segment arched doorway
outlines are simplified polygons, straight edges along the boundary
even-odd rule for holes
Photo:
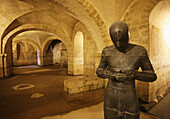
[[[68,66],[67,48],[66,47],[64,43],[60,40],[56,39],[52,39],[48,41],[47,41],[44,47],[43,48],[43,65],[46,66],[44,65],[49,65],[56,64],[62,67],[63,67],[67,68]]]

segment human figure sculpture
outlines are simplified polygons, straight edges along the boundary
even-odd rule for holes
[[[132,44],[129,43],[129,33],[128,26],[125,22],[119,21],[112,24],[109,30],[111,39],[112,39],[114,45],[107,47],[103,49],[100,63],[97,69],[96,74],[101,78],[107,78],[109,79],[104,98],[104,115],[105,119],[139,119],[139,110],[138,99],[136,95],[135,83],[135,79],[142,81],[148,82],[152,82],[156,80],[157,77],[155,73],[148,57],[147,52],[145,48],[141,46]],[[141,67],[142,71],[138,71],[139,67]]]

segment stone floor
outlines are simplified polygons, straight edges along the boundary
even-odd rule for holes
[[[158,116],[159,117],[161,117],[163,119],[170,119],[170,108],[169,110],[170,106],[170,93],[168,94],[156,105],[150,110],[149,109],[149,113],[151,113]]]
[[[104,119],[103,103],[102,101],[102,103],[92,106],[77,110],[71,112],[67,114],[61,115],[51,116],[47,116],[40,119]],[[140,112],[140,119],[161,119],[157,117],[147,113]]]
[[[58,67],[54,65],[55,66],[39,67],[24,67],[14,68],[14,76],[0,81],[0,119],[103,119],[103,93],[99,93],[100,91],[96,93],[94,92],[90,92],[86,95],[81,95],[85,97],[78,100],[74,100],[70,101],[66,99],[63,90],[63,81],[70,78],[77,78],[74,76],[67,76],[67,69]],[[141,119],[158,119],[158,118],[150,114],[141,112]]]

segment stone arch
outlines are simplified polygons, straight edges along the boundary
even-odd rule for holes
[[[52,2],[54,2],[58,3],[64,6],[66,10],[67,10],[74,14],[72,16],[80,21],[87,26],[88,29],[92,30],[94,30],[90,32],[98,31],[97,32],[98,35],[91,34],[97,44],[97,51],[100,52],[102,51],[102,47],[103,48],[110,43],[110,41],[108,35],[108,30],[107,28],[104,20],[99,12],[89,0],[80,0],[64,1],[56,0]],[[92,23],[90,22],[85,20],[84,15],[80,14],[82,13],[77,11],[80,11],[75,9],[80,7],[75,7],[78,6],[82,7],[83,11],[84,14],[85,12],[87,17],[88,16],[94,22],[94,26],[96,26],[92,28],[93,25],[88,25]],[[38,3],[34,3],[34,5],[40,9],[42,9],[42,6],[39,6]],[[101,40],[96,40],[96,39],[100,39]],[[68,14],[70,14],[69,12]],[[76,16],[78,17],[75,17]]]
[[[69,46],[71,45],[69,42],[64,39],[59,38],[61,37],[56,36],[52,36],[48,38],[47,39],[42,45],[42,53],[41,51],[42,54],[40,55],[43,55],[45,47],[48,42],[53,40],[56,39],[57,39],[63,42],[66,47],[67,51],[70,51],[71,50]]]
[[[48,65],[46,62],[45,64],[46,60],[45,62],[45,57],[47,57],[47,56],[46,52],[50,44],[55,40],[59,40],[63,43],[62,47],[64,45],[66,49],[66,51],[61,51],[66,53],[63,54],[67,54],[72,51],[69,50],[71,50],[71,46],[70,48],[71,44],[69,44],[69,42],[64,41],[66,40],[61,40],[61,38],[57,36],[52,36],[50,37],[49,37],[43,42],[42,47],[42,52],[41,56],[43,57],[43,66],[44,64]],[[68,61],[67,61],[63,61],[66,63],[67,62],[67,66],[68,65]],[[59,64],[62,65],[64,64]]]
[[[43,12],[40,10],[34,10],[29,12],[23,13],[24,14],[18,16],[7,26],[2,35],[1,40],[4,39],[5,36],[18,27],[19,27],[25,24],[45,24],[51,26],[53,26],[54,29],[54,24],[57,29],[60,29],[61,32],[64,32],[65,30],[62,25],[63,25],[62,23],[55,19],[55,22],[54,19],[51,19],[51,17],[47,15]],[[45,20],[48,19],[52,20],[52,22],[53,23],[49,23]],[[44,19],[40,16],[46,16],[46,19]],[[30,19],[30,18],[34,20],[24,20],[26,19]],[[50,10],[46,10],[47,12]],[[40,19],[42,20],[39,20]]]
[[[110,42],[108,38],[108,34],[107,31],[108,31],[104,21],[102,17],[99,13],[97,9],[88,1],[90,0],[77,0],[79,3],[85,7],[87,12],[92,19],[93,19],[100,30],[102,34],[102,40],[103,38],[105,43],[106,41],[108,46],[109,41]]]
[[[121,20],[126,21],[129,26],[129,27],[131,34],[131,41],[132,43],[141,44],[148,50],[149,36],[149,16],[152,10],[161,0],[144,0],[142,1],[134,0],[128,8],[122,17]]]
[[[107,44],[108,46],[108,42],[110,42],[108,35],[108,30],[105,23],[104,19],[100,13],[90,1],[91,0],[78,0],[66,1],[54,0],[50,2],[54,3],[56,2],[60,4],[64,7],[65,11],[66,14],[71,16],[81,22],[87,26],[87,28],[91,30],[91,32],[96,32],[97,35],[92,34],[92,36],[94,40],[97,44],[97,48],[98,52],[101,52],[102,48],[104,48]],[[45,11],[47,10],[48,12],[49,6],[45,4],[44,4],[40,6],[38,1],[23,1],[33,6],[35,6],[39,9],[38,10],[46,12]],[[83,9],[82,10],[80,13],[76,8],[78,8],[73,6],[79,6]],[[27,14],[29,14],[34,12],[35,11],[30,11],[32,12],[26,13]],[[27,23],[23,22],[22,24],[29,24],[29,22]],[[82,11],[85,13],[85,15],[83,15],[82,16]],[[58,5],[54,4],[52,5],[56,6]],[[25,14],[23,15],[19,17],[21,17],[25,15]],[[94,25],[88,25],[92,23],[92,24]],[[44,8],[48,8],[45,10],[44,9]],[[88,19],[85,19],[87,18],[88,16]],[[84,19],[85,16],[86,18]],[[90,17],[90,22],[89,20]],[[34,23],[36,24],[35,21]],[[101,40],[96,40],[99,39]],[[70,14],[71,11],[71,15]],[[91,22],[95,22],[93,23]],[[65,30],[64,28],[63,30]],[[68,11],[70,12],[67,12]],[[75,17],[76,16],[78,17]]]
[[[92,36],[94,40],[96,43],[96,48],[98,53],[102,51],[101,50],[107,45],[108,45],[109,39],[107,31],[107,27],[106,27],[104,19],[102,17],[96,8],[91,4],[89,0],[74,0],[65,2],[63,1],[59,1],[57,0],[52,2],[57,2],[64,6],[68,11],[74,14],[73,16],[72,14],[73,18],[75,14],[75,17],[77,13],[79,14],[78,17],[75,18],[80,21],[86,25],[88,25],[87,28],[91,31],[89,32],[96,32],[97,34],[97,35],[92,34]],[[3,44],[8,44],[7,40],[5,40],[13,37],[15,36],[14,34],[10,32],[2,40],[1,49],[2,47],[2,53],[5,53],[5,45]],[[82,7],[83,12],[86,13],[85,17],[86,15],[89,19],[90,17],[90,21],[83,18],[81,12],[77,12],[77,11],[73,5],[72,4],[73,2],[77,5]],[[92,22],[89,21],[95,22],[93,23],[95,27],[91,27],[93,26],[87,24]],[[35,29],[30,26],[31,27],[27,29],[33,30]],[[34,6],[37,4],[38,7],[38,1],[37,3],[36,2],[35,1]],[[18,33],[21,32],[25,31],[23,27],[23,31],[18,31]],[[30,24],[24,24],[26,25],[19,26],[22,27]],[[41,11],[41,6],[39,7],[36,8],[39,8]],[[15,32],[16,29],[15,29],[11,32]],[[73,55],[70,52],[69,56]],[[64,36],[66,35],[63,32]],[[61,39],[65,39],[66,38],[61,38]],[[72,46],[68,46],[69,48]],[[69,12],[68,16],[70,14]],[[67,38],[69,37],[65,37]]]
[[[20,33],[25,32],[23,31],[37,30],[49,32],[54,34],[61,38],[61,39],[68,40],[68,37],[62,32],[48,25],[42,24],[27,24],[20,26],[13,30],[4,37],[4,39],[2,39],[2,51],[1,49],[2,54],[5,54],[4,57],[3,65],[4,69],[4,75],[2,76],[7,76],[11,75],[12,71],[12,55],[11,53],[12,49],[11,42],[12,44],[12,39],[17,35]]]
[[[13,30],[5,36],[3,40],[2,41],[2,53],[5,53],[5,49],[7,44],[7,42],[10,42],[8,41],[13,39],[11,38],[13,38],[18,34],[25,31],[36,30],[44,31],[52,33],[56,35],[62,39],[67,40],[68,40],[68,39],[67,35],[66,37],[64,33],[48,25],[42,24],[26,24],[21,26],[20,26]]]
[[[20,38],[14,38],[16,42],[17,41],[24,41],[29,43],[34,46],[41,52],[41,49],[39,45],[33,40],[29,38],[26,37],[22,38],[24,37]]]
[[[73,40],[75,35],[77,32],[78,31],[82,31],[84,35],[84,39],[91,38],[91,34],[90,33],[86,27],[85,25],[80,22],[78,22],[74,27],[73,33],[72,36],[72,44],[74,41]],[[96,48],[96,44],[95,42],[95,46]]]
[[[84,62],[84,75],[94,75],[95,73],[95,62],[98,65],[95,59],[95,55],[97,52],[97,48],[96,44],[97,45],[95,41],[92,38],[90,33],[86,27],[85,25],[84,25],[80,22],[79,22],[75,25],[72,37],[72,44],[74,44],[74,38],[76,33],[80,31],[82,32],[83,36],[83,52],[84,56],[83,54]],[[74,48],[72,48],[73,50],[74,52]],[[74,53],[73,51],[73,55],[74,57]]]
[[[14,40],[19,42],[22,41],[30,43],[31,45],[37,49],[37,65],[42,66],[41,53],[41,48],[35,41],[30,38],[26,37],[21,37],[17,38],[18,37],[14,38]]]

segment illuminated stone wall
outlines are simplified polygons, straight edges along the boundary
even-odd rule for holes
[[[155,7],[151,13],[150,18],[150,39],[149,48],[151,60],[153,64],[154,68],[158,78],[157,77],[157,81],[154,82],[149,84],[149,88],[150,100],[153,100],[158,101],[156,100],[160,97],[159,96],[163,97],[165,93],[169,92],[168,91],[168,88],[170,88],[170,46],[170,33],[169,35],[170,27],[170,22],[169,24],[170,18],[170,12],[169,14],[170,8],[170,2],[166,1],[168,2],[161,2]]]
[[[55,40],[51,40],[53,41],[49,42],[49,44],[47,43],[48,44],[45,49],[43,57],[43,63],[44,67],[46,65],[50,65],[57,64],[62,67],[68,67],[68,63],[67,50],[65,46],[61,41],[54,44],[54,46],[51,44],[55,42]]]
[[[61,54],[60,61],[60,66],[62,67],[66,67],[67,69],[68,65],[68,57],[67,50],[64,44],[62,42],[62,48],[60,54],[61,52],[60,56]]]
[[[73,61],[74,67],[73,65],[74,71],[74,75],[83,75],[84,73],[84,56],[83,52],[84,54],[83,49],[83,45],[84,37],[82,32],[80,31],[79,31],[75,34],[74,41],[74,57],[73,55],[74,59],[74,63]]]
[[[54,46],[53,51],[53,64],[60,64],[61,53],[62,47],[62,42],[60,43],[58,43]]]
[[[13,55],[13,66],[18,66],[33,65],[37,65],[37,50],[30,44],[26,42],[17,42],[19,41],[15,42],[14,40],[13,45],[13,53],[12,51]]]
[[[140,45],[146,48],[149,55],[149,50],[153,50],[151,49],[149,49],[149,16],[152,10],[161,0],[133,0],[121,18],[121,20],[125,21],[129,26],[130,34],[130,42],[135,44]],[[143,101],[150,102],[149,97],[150,97],[149,90],[149,84],[148,82],[136,81],[136,85],[137,93],[138,97],[142,99]]]

